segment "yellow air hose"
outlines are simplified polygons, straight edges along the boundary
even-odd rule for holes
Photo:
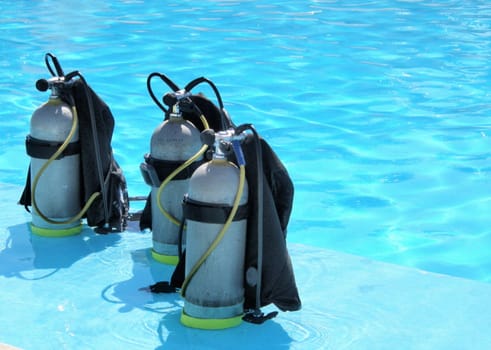
[[[72,126],[70,131],[66,139],[58,149],[43,165],[38,172],[34,178],[32,188],[32,204],[37,214],[45,221],[51,224],[67,225],[81,219],[86,212],[95,200],[100,194],[100,192],[96,192],[92,194],[82,209],[78,214],[71,218],[66,220],[60,221],[54,220],[47,217],[39,208],[37,204],[35,195],[39,180],[42,175],[54,160],[56,160],[68,146],[70,142],[74,136],[77,129],[78,123],[78,116],[77,111],[75,106],[72,106],[72,111],[73,115]]]
[[[181,290],[181,296],[185,298],[185,293],[188,285],[194,276],[201,266],[222,240],[224,236],[232,222],[237,212],[244,189],[245,185],[245,166],[240,164],[239,171],[239,183],[238,188],[233,204],[231,211],[226,221],[214,240],[205,252],[196,263],[192,268],[189,273],[186,277],[182,285]]]
[[[161,200],[162,193],[166,185],[179,173],[194,162],[201,156],[205,153],[209,146],[205,144],[201,147],[199,151],[186,161],[178,167],[166,177],[159,187],[157,194],[157,203],[160,211],[169,221],[178,226],[180,226],[181,222],[167,211],[162,205]],[[203,114],[201,114],[200,118],[203,124],[205,130],[210,128],[207,121]]]

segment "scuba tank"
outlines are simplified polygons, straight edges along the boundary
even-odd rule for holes
[[[126,182],[121,169],[114,158],[111,146],[111,140],[114,127],[114,120],[109,108],[89,86],[78,70],[65,75],[56,57],[49,53],[45,55],[45,63],[53,78],[37,80],[36,86],[39,91],[51,90],[50,99],[33,113],[30,123],[30,133],[26,139],[26,150],[31,159],[25,186],[19,202],[30,212],[28,207],[32,205],[32,232],[39,235],[56,237],[77,234],[82,230],[81,219],[86,218],[88,226],[95,227],[96,233],[122,232],[126,227],[129,208],[129,201]],[[53,70],[51,63],[55,66]]]
[[[52,90],[48,101],[34,111],[30,123],[30,133],[26,139],[27,152],[31,157],[30,174],[33,187],[32,193],[33,207],[31,228],[33,233],[49,236],[62,236],[76,234],[80,232],[82,228],[80,218],[76,216],[81,211],[80,174],[80,150],[77,113],[75,109],[62,100],[61,96],[68,87],[63,76],[38,81],[36,87],[41,91]],[[56,152],[52,152],[54,148],[58,148]]]
[[[182,214],[181,201],[187,190],[189,178],[194,170],[201,164],[201,156],[207,148],[201,148],[200,132],[192,122],[184,118],[181,109],[189,109],[191,102],[189,98],[190,94],[185,90],[180,90],[167,76],[157,73],[151,73],[147,80],[147,86],[149,93],[152,98],[165,114],[165,120],[157,126],[152,135],[150,145],[150,153],[144,156],[145,161],[140,167],[144,180],[152,188],[150,196],[152,224],[152,255],[155,260],[168,264],[176,265],[178,261],[178,245]],[[155,96],[151,87],[151,79],[158,76],[175,91],[164,96],[163,101],[170,108],[165,108]],[[208,125],[204,117],[200,120],[206,129]]]
[[[190,179],[188,192],[184,199],[183,205],[187,228],[185,278],[181,290],[181,294],[185,300],[181,321],[185,326],[207,329],[219,329],[237,326],[241,321],[243,315],[244,291],[244,266],[246,242],[248,188],[245,176],[245,163],[239,143],[240,138],[231,130],[215,133],[213,158],[196,169]],[[227,155],[233,147],[239,167],[227,159]]]
[[[147,288],[153,293],[174,293],[179,291],[185,300],[180,323],[190,327],[206,329],[222,329],[238,325],[242,321],[260,324],[275,317],[278,312],[263,313],[260,308],[273,303],[282,311],[298,311],[301,306],[291,261],[286,244],[286,234],[293,203],[294,187],[286,169],[267,142],[260,137],[252,124],[234,125],[224,108],[220,95],[213,83],[204,78],[198,78],[187,85],[184,90],[188,91],[200,82],[206,81],[215,91],[219,106],[215,105],[201,94],[188,96],[190,100],[204,112],[212,130],[201,131],[203,144],[214,148],[205,154],[211,161],[200,166],[193,174],[189,182],[189,189],[183,200],[183,221],[181,227],[186,226],[186,250],[179,249],[178,263],[169,281],[160,281]],[[151,228],[150,201],[148,200],[140,220],[140,229]],[[196,113],[184,114],[185,118],[197,123]]]

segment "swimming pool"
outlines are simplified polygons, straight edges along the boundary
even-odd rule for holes
[[[219,88],[228,111],[237,123],[252,122],[278,153],[295,183],[295,203],[288,233],[288,243],[338,251],[372,259],[485,282],[491,281],[491,261],[487,248],[491,242],[489,181],[491,170],[490,162],[489,81],[491,6],[484,1],[465,2],[449,1],[312,1],[306,2],[224,1],[194,2],[122,1],[102,4],[97,2],[6,2],[2,5],[1,62],[0,94],[5,105],[0,112],[2,123],[0,182],[15,202],[13,187],[23,185],[28,162],[23,143],[32,111],[48,97],[34,89],[34,82],[47,74],[42,60],[46,51],[56,53],[66,70],[79,69],[111,108],[117,122],[112,146],[128,180],[130,195],[145,195],[148,191],[137,168],[149,146],[150,135],[162,117],[146,93],[145,80],[152,71],[163,72],[181,85],[201,75],[212,79]],[[122,245],[103,241],[114,249]]]
[[[88,2],[71,15],[71,2],[54,6],[50,1],[35,4],[28,11],[19,4],[5,7],[1,94],[8,103],[1,113],[4,124],[2,182],[23,184],[28,158],[18,156],[24,154],[23,141],[31,112],[47,97],[33,89],[33,83],[46,74],[42,60],[45,52],[54,52],[67,69],[80,69],[113,110],[117,122],[113,147],[129,181],[131,195],[145,194],[148,190],[140,178],[138,165],[149,146],[149,139],[161,116],[147,95],[145,81],[150,72],[161,71],[183,85],[199,75],[213,79],[222,92],[227,108],[236,122],[252,122],[278,153],[286,165],[296,185],[296,195],[289,240],[485,281],[490,281],[491,262],[485,248],[491,240],[488,213],[491,198],[486,190],[490,175],[489,82],[489,9],[485,3],[469,5],[452,2],[431,3],[396,1],[356,2],[344,5],[338,2],[316,2],[301,4],[220,1],[197,5],[191,2],[169,3],[163,8],[156,2],[121,2],[102,6]],[[71,21],[59,21],[67,15]]]

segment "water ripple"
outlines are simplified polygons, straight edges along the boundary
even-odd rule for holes
[[[48,97],[34,89],[34,81],[47,75],[42,56],[49,50],[57,55],[66,71],[79,70],[110,107],[116,119],[113,147],[116,156],[125,171],[132,196],[148,193],[138,169],[144,153],[148,152],[150,135],[163,117],[146,92],[145,78],[153,71],[166,73],[181,86],[201,75],[215,81],[236,124],[252,123],[278,153],[297,186],[295,208],[291,221],[298,227],[307,227],[308,236],[292,231],[292,237],[323,244],[325,233],[333,231],[337,240],[325,239],[335,246],[349,251],[358,244],[358,237],[351,242],[342,231],[351,230],[366,238],[391,226],[401,237],[412,232],[412,244],[425,239],[419,234],[437,227],[439,231],[460,232],[465,236],[484,232],[490,224],[483,214],[486,210],[486,182],[489,178],[489,102],[491,9],[488,3],[450,0],[436,2],[377,0],[346,2],[341,0],[309,2],[216,1],[195,3],[189,0],[161,2],[157,1],[87,2],[77,4],[77,15],[73,17],[73,2],[8,2],[0,15],[2,22],[0,68],[3,77],[0,88],[5,103],[0,115],[4,125],[0,149],[2,164],[0,182],[23,185],[29,160],[23,148],[31,112]],[[471,257],[480,246],[479,242],[461,246]],[[378,256],[378,245],[363,252]],[[160,85],[158,92],[163,95],[169,88]],[[200,86],[210,97],[214,93]]]

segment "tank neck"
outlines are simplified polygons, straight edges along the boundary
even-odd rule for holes
[[[172,121],[178,121],[183,120],[182,114],[180,111],[179,105],[178,104],[174,104],[176,105],[173,105],[172,110],[169,114],[169,120]]]

